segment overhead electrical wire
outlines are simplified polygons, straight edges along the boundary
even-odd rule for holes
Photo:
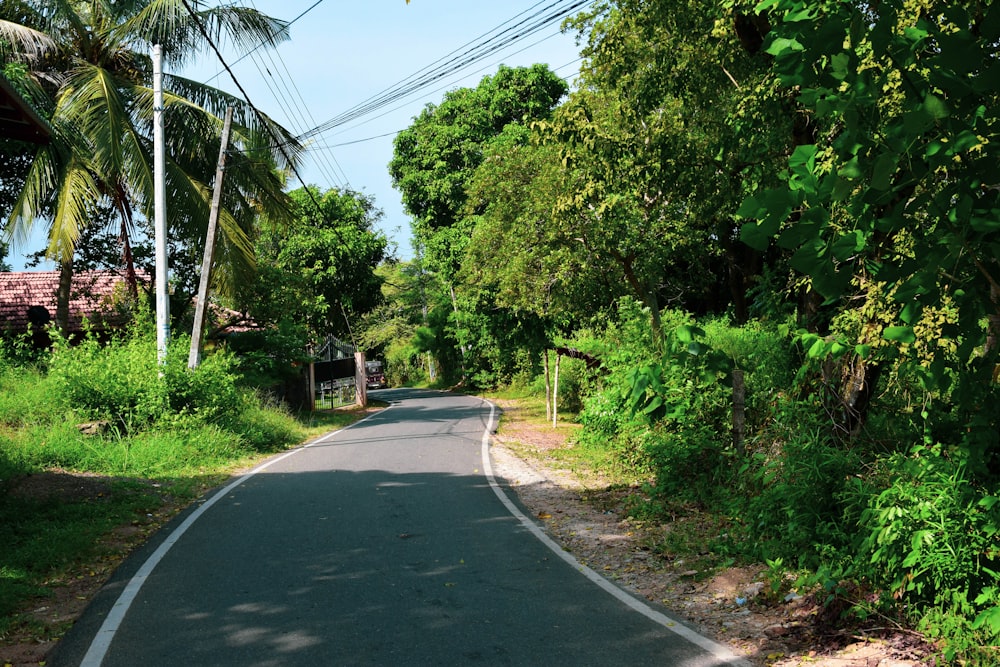
[[[268,119],[252,102],[247,92],[240,83],[232,70],[231,66],[227,64],[220,51],[200,19],[187,0],[181,0],[182,4],[226,71],[252,111],[260,120],[264,128],[271,138],[275,146],[281,153],[289,168],[304,188],[317,210],[321,210],[320,203],[306,183],[299,172],[295,162],[287,152],[285,143],[277,136]]]
[[[310,148],[330,149],[363,143],[399,134],[403,130],[394,131],[360,139],[331,144],[313,144]],[[557,73],[561,70],[583,61],[583,56],[556,68],[552,71]],[[336,134],[341,134],[350,130],[361,126],[369,121],[364,122],[346,129]],[[397,107],[374,118],[378,118],[399,108]],[[568,82],[572,76],[561,77]]]
[[[285,29],[289,28],[324,1],[325,0],[316,0],[313,4],[290,21],[285,25]],[[268,43],[262,40],[259,44],[235,60],[231,65],[234,66],[245,59],[249,57],[255,52],[263,47]],[[221,75],[218,73],[205,82],[209,83],[217,78]],[[236,1],[231,4],[238,4]]]
[[[562,20],[592,4],[594,0],[557,0],[518,22],[505,28],[510,23],[544,3],[540,2],[473,41],[463,46],[368,99],[298,136],[299,141],[324,133],[382,109],[398,101],[409,98],[445,78],[458,73]]]
[[[352,130],[374,121],[402,108],[414,100],[411,100],[401,103],[363,121],[342,129],[334,133],[334,136],[346,133]],[[507,57],[519,54],[536,46],[547,40],[557,36],[562,33],[557,32],[530,44],[519,50],[506,54]],[[491,69],[503,61],[494,61],[470,73],[463,76],[471,76]],[[426,98],[448,88],[452,83],[447,83],[435,89],[423,92],[421,97]],[[558,71],[583,60],[582,56],[571,62],[554,69],[553,73]],[[562,78],[568,81],[572,76]]]
[[[382,113],[338,133],[342,133],[388,114],[400,107],[382,111],[387,107],[419,95],[429,95],[448,87],[449,82],[432,90],[426,89],[447,80],[455,81],[457,76],[495,54],[501,52],[581,10],[596,0],[543,0],[380,92],[321,124],[317,124],[283,61],[277,56],[286,77],[278,77],[287,94],[280,94],[269,81],[275,78],[269,66],[254,56],[253,61],[276,101],[291,122],[292,130],[299,133],[296,138],[314,158],[322,175],[332,183],[349,186],[349,179],[332,153],[332,148],[368,141],[399,133],[393,132],[361,140],[329,145],[310,141],[319,135],[380,111]],[[263,116],[250,99],[186,0],[181,1],[211,45],[221,63],[257,116]],[[318,0],[286,25],[291,26],[324,1]],[[560,34],[556,32],[513,53],[519,53]],[[233,64],[250,57],[262,47],[262,43],[237,59]],[[306,185],[286,154],[286,159],[299,181]],[[272,134],[272,138],[284,153],[284,145]],[[278,67],[273,57],[269,56],[273,69]],[[312,129],[301,129],[307,125],[306,115]],[[488,64],[474,73],[493,66]],[[291,82],[295,96],[286,82]]]
[[[271,92],[277,104],[285,111],[294,131],[301,132],[303,128],[315,125],[316,121],[302,95],[280,53],[276,50],[265,50],[264,55],[271,65],[262,62],[262,56],[258,55],[252,58],[265,83]],[[319,171],[328,183],[336,183],[342,190],[350,187],[349,179],[330,149],[310,149],[308,154],[312,156]],[[311,7],[294,19],[293,23],[319,4],[323,0],[318,0]],[[276,84],[284,90],[284,94],[276,90],[270,80],[276,80]],[[271,69],[278,70],[280,64],[280,70],[276,77]],[[251,0],[250,4],[256,9],[256,4]]]

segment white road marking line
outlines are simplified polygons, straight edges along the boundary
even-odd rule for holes
[[[81,662],[81,667],[100,667],[119,628],[143,584],[165,555],[198,518],[217,502],[243,483],[269,467],[314,446],[320,444],[384,411],[370,413],[364,418],[348,426],[328,434],[266,462],[237,479],[218,492],[189,515],[167,538],[143,564],[130,580],[110,611],[94,638],[87,652]]]
[[[699,634],[681,623],[630,595],[590,568],[580,562],[553,540],[533,521],[526,516],[510,499],[496,481],[489,454],[489,444],[496,407],[491,401],[484,401],[491,407],[486,429],[482,435],[481,452],[484,471],[490,485],[501,502],[513,516],[519,520],[523,526],[560,558],[582,573],[592,582],[633,610],[638,612],[670,631],[710,653],[714,659],[735,667],[750,667],[749,663],[736,655],[727,647]]]

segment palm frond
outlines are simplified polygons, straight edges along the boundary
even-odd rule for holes
[[[8,12],[6,2],[2,5],[4,17],[0,18],[0,56],[5,60],[13,60],[34,63],[41,59],[46,53],[55,49],[55,42],[45,33],[8,19]]]
[[[117,180],[114,176],[125,172],[123,142],[132,124],[127,109],[128,103],[123,98],[117,82],[111,74],[102,68],[86,63],[80,63],[72,72],[57,101],[54,117],[73,124],[88,143],[91,151],[93,164],[102,177]]]
[[[287,169],[293,164],[297,166],[301,161],[305,148],[291,132],[266,115],[258,112],[244,99],[187,78],[174,75],[166,75],[163,82],[177,97],[176,104],[191,104],[197,106],[218,117],[223,115],[227,107],[233,107],[234,135],[238,136],[243,146],[253,146],[255,150],[265,150],[278,168]]]
[[[24,247],[31,235],[36,221],[44,216],[47,203],[54,189],[57,157],[55,147],[48,145],[39,148],[26,176],[25,182],[7,218],[4,222],[2,240],[9,242],[17,249]]]
[[[218,46],[226,39],[237,48],[245,51],[261,45],[272,46],[287,40],[289,35],[287,22],[272,18],[254,9],[235,6],[227,6],[202,9],[201,3],[193,0],[177,0],[153,0],[134,15],[123,21],[115,32],[134,42],[141,41],[144,48],[159,43],[163,48],[164,59],[170,66],[182,66],[211,47],[204,35]],[[189,6],[194,13],[194,18],[188,10]]]
[[[59,262],[66,262],[72,259],[76,244],[81,232],[90,222],[90,214],[101,196],[100,190],[87,166],[74,157],[67,166],[57,187],[58,194],[49,235],[48,257]]]

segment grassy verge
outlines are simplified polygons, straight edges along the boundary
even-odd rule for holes
[[[125,437],[113,432],[92,436],[81,435],[72,418],[55,420],[35,416],[18,422],[10,418],[0,434],[0,571],[0,645],[47,641],[60,637],[73,621],[64,614],[39,615],[36,610],[74,604],[74,599],[91,595],[127,554],[184,507],[237,472],[242,471],[283,450],[364,418],[365,412],[349,408],[294,415],[273,406],[256,405],[245,413],[245,432],[236,438],[231,432],[209,426],[180,424],[174,429],[163,427]]]

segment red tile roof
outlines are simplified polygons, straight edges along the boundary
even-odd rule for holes
[[[56,293],[59,281],[59,271],[43,271],[39,272],[22,272],[0,273],[0,330],[22,332],[28,329],[30,308],[40,306],[46,310],[52,321],[55,317],[56,307]],[[84,316],[98,326],[107,319],[112,296],[117,285],[121,284],[120,290],[126,288],[124,275],[110,271],[84,271],[74,274],[69,307],[69,331],[80,331]],[[144,275],[140,275],[139,282],[148,282]]]

